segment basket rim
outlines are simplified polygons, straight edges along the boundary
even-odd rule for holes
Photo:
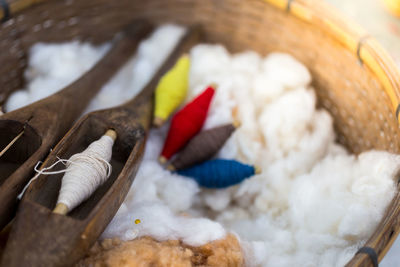
[[[313,0],[258,0],[275,7],[297,18],[318,28],[342,45],[353,54],[357,57],[361,65],[368,67],[382,85],[392,104],[392,111],[400,125],[400,71],[392,58],[380,44],[376,39],[350,18],[348,18],[330,4],[323,1]],[[397,204],[400,204],[400,194],[397,194],[387,209],[383,218],[373,234],[364,245],[376,249],[378,246],[383,249],[376,251],[380,262],[381,261],[400,232],[400,227],[393,227],[400,219],[400,209],[397,208]],[[11,17],[34,5],[53,0],[3,0],[0,9],[0,23],[13,18]],[[367,254],[356,254],[346,266],[358,266],[372,264]]]
[[[333,38],[344,46],[351,52],[356,55],[360,63],[368,67],[376,76],[383,86],[392,103],[392,111],[400,124],[399,110],[400,112],[400,71],[390,55],[386,51],[375,38],[371,36],[368,32],[351,19],[346,17],[339,11],[328,3],[322,1],[300,0],[262,0],[294,16],[323,30]],[[323,13],[323,18],[320,17]]]
[[[361,65],[368,67],[382,85],[392,104],[392,111],[395,116],[400,124],[400,70],[391,57],[375,38],[368,34],[369,33],[351,19],[341,14],[342,13],[329,4],[323,1],[301,0],[261,0],[286,12],[305,22],[309,23],[325,32],[341,44],[358,58]],[[380,247],[377,253],[380,262],[388,251],[398,235],[400,231],[399,227],[393,227],[400,219],[400,212],[397,207],[400,202],[399,194],[397,193],[386,210],[385,214],[380,223],[372,235],[364,245],[364,247],[369,247],[375,250]],[[373,265],[369,255],[356,253],[346,266],[362,266]],[[320,17],[322,13],[324,17]]]

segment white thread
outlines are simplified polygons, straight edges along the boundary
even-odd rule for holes
[[[62,183],[57,203],[63,203],[71,210],[85,200],[103,183],[104,183],[111,174],[112,168],[109,162],[112,154],[112,147],[114,142],[111,137],[104,135],[98,140],[90,144],[88,148],[82,152],[72,155],[69,160],[58,158],[58,160],[50,166],[39,170],[38,167],[42,162],[39,161],[35,166],[34,169],[37,174],[30,180],[18,197],[20,200],[29,186],[29,185],[41,175],[50,175],[62,173],[65,173]],[[59,163],[63,164],[68,168],[58,171],[49,171]]]
[[[34,169],[37,174],[31,179],[30,180],[20,193],[17,198],[20,199],[22,199],[22,197],[27,189],[33,181],[37,179],[41,174],[49,175],[50,174],[56,174],[66,172],[66,169],[58,171],[48,172],[46,171],[51,169],[54,167],[59,163],[63,163],[65,165],[68,160],[57,157],[58,159],[58,161],[57,161],[50,166],[39,170],[38,167],[43,162],[39,161],[37,163],[34,168]]]
[[[67,168],[64,175],[57,203],[64,203],[70,211],[77,206],[83,201],[87,199],[97,188],[107,180],[111,173],[111,166],[109,162],[112,154],[112,147],[114,142],[112,138],[108,136],[102,136],[100,139],[90,144],[88,148],[81,153],[75,154],[68,160],[66,164]]]

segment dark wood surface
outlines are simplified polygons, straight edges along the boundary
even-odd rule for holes
[[[132,100],[119,107],[93,112],[79,120],[57,145],[44,162],[42,167],[51,166],[58,158],[68,158],[72,155],[81,151],[92,142],[98,139],[110,128],[114,129],[117,133],[117,138],[113,147],[113,153],[111,163],[113,170],[112,174],[105,184],[98,188],[90,198],[66,215],[53,214],[52,210],[56,204],[58,192],[61,184],[62,174],[49,176],[41,175],[27,190],[22,200],[3,255],[1,266],[68,266],[79,260],[97,239],[111,220],[122,203],[132,183],[142,158],[146,137],[151,125],[153,106],[153,93],[160,78],[167,70],[171,68],[182,53],[186,52],[200,40],[200,27],[192,27],[180,41],[178,45],[139,95]]]
[[[92,98],[113,75],[134,53],[140,41],[151,32],[152,26],[141,20],[125,28],[123,32],[115,36],[115,43],[109,52],[90,70],[81,78],[57,93],[37,102],[17,110],[7,113],[0,117],[0,147],[4,147],[19,133],[25,128],[24,134],[0,159],[0,229],[4,227],[10,220],[14,216],[17,204],[17,196],[33,175],[33,168],[38,161],[42,160],[56,143],[67,131],[83,111]]]

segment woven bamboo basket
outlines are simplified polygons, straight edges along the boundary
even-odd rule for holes
[[[400,129],[399,125],[400,97],[400,75],[395,65],[378,43],[364,31],[339,15],[330,7],[320,1],[294,0],[155,0],[148,1],[132,0],[80,0],[8,0],[1,0],[0,16],[3,20],[0,33],[0,104],[4,102],[11,92],[23,86],[23,73],[27,63],[27,52],[30,46],[36,42],[61,42],[73,39],[78,39],[99,43],[107,40],[123,25],[135,18],[146,18],[158,23],[173,22],[184,24],[200,23],[204,27],[207,41],[221,43],[233,52],[251,49],[263,54],[273,51],[288,52],[305,64],[312,74],[320,105],[330,111],[334,118],[338,140],[355,154],[372,148],[400,153]],[[380,224],[365,245],[374,249],[381,261],[400,231],[400,194],[398,193],[390,204]],[[360,253],[355,255],[347,266],[371,266],[372,262],[368,255]]]

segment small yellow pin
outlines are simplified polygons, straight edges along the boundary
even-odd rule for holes
[[[140,219],[136,219],[135,222],[135,224],[140,224],[141,222],[141,220]]]

